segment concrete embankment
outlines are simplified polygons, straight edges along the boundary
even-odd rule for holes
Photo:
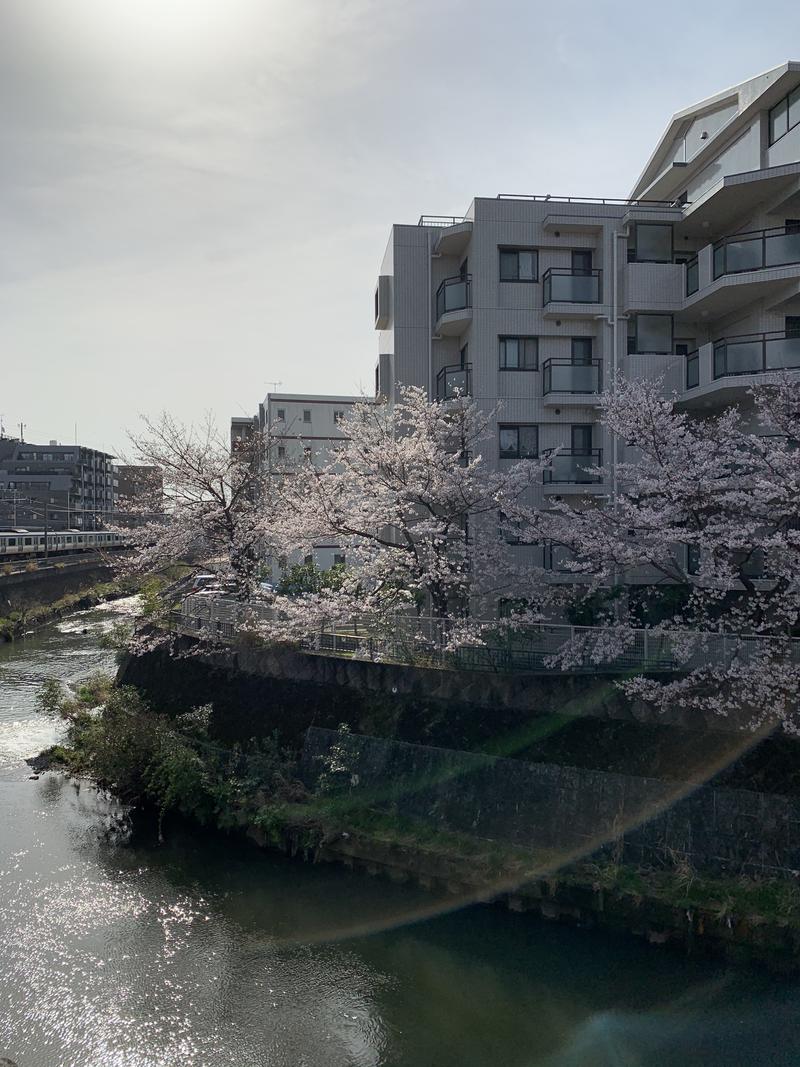
[[[23,632],[41,625],[68,612],[90,607],[114,594],[114,571],[108,563],[96,560],[89,563],[54,564],[46,568],[11,574],[0,574],[0,640],[11,640]]]

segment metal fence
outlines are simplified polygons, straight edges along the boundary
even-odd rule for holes
[[[323,626],[299,642],[300,647],[313,654],[461,670],[504,672],[595,673],[685,672],[707,664],[726,668],[735,663],[748,665],[764,658],[800,663],[800,639],[694,632],[661,633],[646,629],[613,630],[606,627],[572,626],[564,624],[539,624],[511,630],[487,620],[483,643],[451,647],[451,625],[443,619],[427,616],[394,616],[390,622],[365,615],[344,622]],[[280,620],[268,605],[200,595],[186,596],[172,623],[180,632],[215,642],[230,642],[249,625]]]

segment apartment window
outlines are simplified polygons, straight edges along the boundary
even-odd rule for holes
[[[303,409],[303,423],[311,423],[311,409]]]
[[[335,553],[333,558],[333,562],[335,566],[344,566],[346,561],[345,553]]]
[[[592,443],[593,429],[591,424],[575,424],[571,426],[571,450],[573,455],[590,455],[592,451]]]
[[[591,365],[593,350],[593,337],[576,337],[571,339],[571,360],[574,365]]]
[[[671,224],[636,223],[633,232],[629,249],[629,260],[640,262],[673,262],[673,229]]]
[[[571,254],[571,268],[573,275],[590,275],[592,271],[593,259],[593,253],[591,249],[574,249]]]
[[[500,248],[499,253],[499,269],[500,281],[507,281],[534,282],[538,280],[538,253],[536,249],[513,248]]]
[[[800,123],[800,85],[770,110],[769,115],[769,144],[773,144],[789,131]]]
[[[538,426],[527,424],[500,424],[499,429],[499,455],[501,459],[537,458],[538,454]]]
[[[286,454],[286,450],[285,446],[280,445],[277,449],[277,453],[278,459],[285,459]]]
[[[642,353],[651,354],[673,354],[673,321],[671,315],[657,314],[641,314],[632,316],[628,321],[628,354]]]
[[[787,338],[800,338],[800,316],[785,316],[785,334]]]
[[[686,388],[690,389],[698,387],[700,383],[699,355],[697,351],[685,354],[685,374]]]
[[[338,425],[340,423],[344,420],[345,416],[344,410],[334,410],[333,419],[334,417],[334,423]]]
[[[536,370],[538,366],[538,341],[537,337],[512,336],[500,336],[499,341],[499,366],[501,370]]]
[[[281,422],[285,421],[285,409],[280,407],[277,411],[277,421],[281,421]]]

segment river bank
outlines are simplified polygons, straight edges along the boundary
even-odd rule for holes
[[[211,710],[165,715],[148,706],[137,691],[95,679],[66,699],[55,694],[56,704],[68,725],[64,743],[54,748],[37,769],[55,766],[93,779],[130,804],[158,812],[159,822],[174,812],[221,832],[245,836],[261,846],[318,863],[324,861],[433,889],[459,905],[490,901],[563,923],[628,932],[687,953],[757,964],[787,973],[800,968],[800,887],[793,871],[775,866],[763,813],[779,821],[790,812],[788,800],[750,792],[717,791],[696,802],[684,797],[685,787],[594,772],[509,761],[329,731],[310,729],[302,754],[281,746],[278,736],[225,745],[213,735]],[[637,836],[637,825],[649,822],[664,805],[668,815],[696,820],[677,836]],[[710,805],[726,828],[721,837],[703,813]],[[684,843],[700,833],[710,838],[702,850]],[[530,837],[519,836],[529,818],[539,826]],[[527,802],[543,790],[551,805]],[[762,812],[762,822],[749,833],[754,811]],[[498,810],[487,823],[480,811],[491,806]],[[582,823],[582,833],[573,836],[569,821]],[[481,834],[483,823],[495,832]]]
[[[545,921],[500,907],[472,907],[437,886],[424,891],[410,881],[371,878],[340,863],[303,863],[243,842],[238,835],[210,833],[179,819],[166,820],[163,844],[158,844],[155,818],[120,827],[121,805],[90,785],[48,773],[31,782],[23,758],[57,741],[61,726],[34,711],[42,681],[54,677],[77,685],[89,674],[113,669],[113,655],[98,639],[125,615],[123,602],[63,621],[0,651],[0,931],[5,952],[0,981],[0,1053],[27,1067],[210,1067],[233,1062],[239,1067],[424,1067],[486,1067],[615,1067],[622,1062],[637,1065],[732,1067],[796,1063],[800,1054],[800,983],[655,950],[635,939]]]

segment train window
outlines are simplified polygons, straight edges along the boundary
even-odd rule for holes
[[[11,537],[6,540],[8,541],[7,542],[8,546],[16,546],[16,538],[12,537]]]
[[[28,546],[32,545],[33,541],[33,539],[29,537],[26,537],[24,541],[24,545]]]

